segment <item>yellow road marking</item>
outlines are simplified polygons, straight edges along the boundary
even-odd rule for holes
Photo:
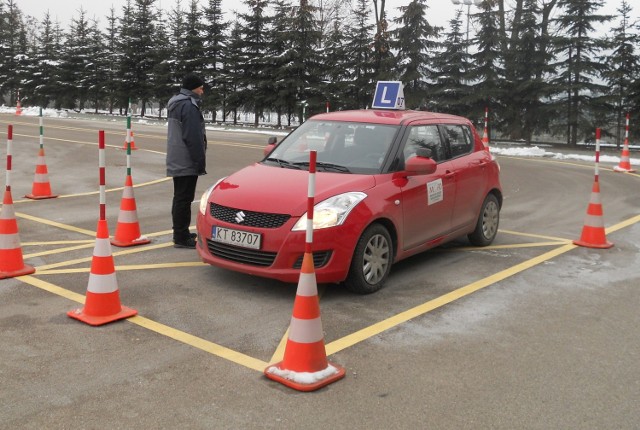
[[[269,365],[263,361],[203,339],[154,321],[140,316],[135,316],[126,320],[155,332],[196,348],[245,367],[262,372]]]
[[[330,343],[325,346],[327,355],[335,354],[336,353],[408,321],[473,293],[486,287],[494,284],[505,279],[576,248],[578,246],[571,244],[565,245],[490,276],[477,281],[403,312],[367,327]]]
[[[115,266],[115,271],[118,272],[123,271],[142,270],[163,269],[168,268],[172,269],[177,268],[192,267],[209,266],[205,263],[201,262],[184,262],[180,263],[161,263],[155,264],[133,265],[119,265]],[[88,273],[92,269],[89,267],[85,267],[83,268],[76,268],[55,270],[37,269],[37,274],[40,275],[67,274],[76,273]]]
[[[543,235],[526,233],[518,232],[507,230],[500,229],[499,232],[508,234],[534,238],[544,239],[556,241],[566,241],[567,239],[549,236]]]
[[[170,338],[199,349],[248,368],[262,372],[267,366],[266,362],[254,358],[214,343],[140,316],[135,316],[127,319],[127,321]],[[16,278],[23,282],[57,295],[84,305],[85,300],[84,296],[62,288],[29,275]]]
[[[47,225],[49,225],[64,230],[76,232],[82,234],[91,236],[95,236],[96,232],[60,223],[50,220],[26,214],[17,212],[16,211],[15,216],[21,218]]]

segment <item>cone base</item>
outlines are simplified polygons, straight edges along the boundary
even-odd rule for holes
[[[35,268],[31,266],[25,264],[21,269],[12,271],[0,271],[0,279],[3,279],[16,277],[31,274],[35,272]]]
[[[122,241],[114,238],[110,240],[110,243],[115,246],[122,247],[127,247],[139,245],[147,244],[151,242],[151,240],[146,238],[137,239],[130,241]]]
[[[128,318],[137,315],[137,310],[133,309],[123,306],[121,306],[121,311],[115,314],[106,316],[94,316],[88,315],[84,313],[84,309],[79,308],[75,310],[67,312],[67,315],[72,318],[76,319],[92,326],[97,326],[105,324],[119,320]]]
[[[40,195],[28,194],[24,197],[27,198],[37,200],[55,198],[56,198],[60,195]]]
[[[592,243],[582,240],[575,240],[574,239],[573,244],[580,246],[587,247],[591,248],[606,249],[613,247],[614,245],[613,243],[606,241],[603,243]]]
[[[267,367],[264,371],[266,377],[296,390],[306,392],[314,391],[330,384],[344,377],[346,373],[345,369],[333,363],[328,363],[332,366],[337,369],[336,373],[316,382],[308,384],[297,382],[271,372],[269,370],[273,368],[279,368],[281,362]]]
[[[635,170],[630,168],[626,168],[618,166],[617,166],[612,169],[616,172],[623,172],[630,173],[635,172]]]

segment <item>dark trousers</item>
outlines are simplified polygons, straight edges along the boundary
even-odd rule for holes
[[[190,236],[189,228],[191,221],[191,205],[195,196],[195,192],[198,176],[187,176],[173,177],[174,191],[172,206],[173,238],[174,242],[184,242],[188,240]]]

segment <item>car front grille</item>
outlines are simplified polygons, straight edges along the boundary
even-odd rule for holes
[[[320,251],[318,252],[314,252],[313,255],[314,268],[318,268],[322,267],[327,264],[331,255],[331,251]],[[301,269],[304,255],[301,255],[294,264],[293,268],[297,269]]]
[[[258,212],[243,210],[222,206],[212,203],[210,205],[210,215],[214,218],[228,223],[250,227],[254,227],[270,229],[281,227],[290,219],[290,215],[284,214],[278,214]]]
[[[239,263],[265,267],[271,266],[276,257],[277,253],[273,252],[267,252],[253,249],[249,249],[207,240],[207,246],[211,254],[217,257],[227,260]]]

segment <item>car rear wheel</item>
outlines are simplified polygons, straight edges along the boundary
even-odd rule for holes
[[[344,285],[352,292],[360,294],[368,294],[378,291],[383,285],[389,273],[393,259],[392,241],[389,233],[385,227],[379,224],[373,224],[364,231],[356,246],[352,260],[349,273]]]
[[[486,246],[492,243],[497,234],[499,223],[499,216],[500,208],[496,195],[490,194],[484,200],[475,229],[468,237],[471,243],[476,246]]]

